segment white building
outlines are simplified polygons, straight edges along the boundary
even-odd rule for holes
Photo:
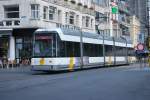
[[[31,56],[32,49],[32,34],[36,29],[41,28],[69,28],[73,30],[77,30],[82,27],[82,31],[86,32],[95,33],[95,22],[94,9],[94,5],[92,4],[92,0],[0,0],[0,46],[1,48],[0,53],[1,57],[6,56],[12,60],[16,59],[14,58],[19,58],[23,56],[27,56],[27,57]]]

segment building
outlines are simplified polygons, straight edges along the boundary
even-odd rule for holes
[[[16,59],[20,59],[22,57],[30,57],[32,52],[32,35],[35,30],[39,28],[55,28],[59,27],[64,28],[69,28],[73,30],[78,30],[76,29],[82,28],[83,31],[93,33],[95,32],[95,27],[94,22],[95,24],[94,8],[94,4],[93,6],[91,0],[69,0],[71,1],[65,0],[8,0],[6,1],[0,1],[0,13],[1,11],[0,18],[0,42],[1,48],[0,52],[1,56],[6,56],[12,60]]]
[[[147,16],[148,12],[147,14],[147,0],[129,0],[131,15],[134,16],[134,15],[139,19],[140,23],[140,34],[139,32],[140,36],[138,36],[142,38],[139,38],[139,42],[140,42],[144,43],[145,39],[146,38],[148,34],[147,35],[148,32],[146,27],[144,27],[148,24],[147,21],[148,23],[147,18],[148,14]]]
[[[131,16],[130,18],[130,22],[131,28],[130,26],[131,37],[133,41],[133,47],[136,47],[139,41],[140,27],[140,23],[139,19],[135,16]]]
[[[147,6],[146,7],[147,7],[147,24],[148,24],[148,28],[149,28],[150,25],[150,0],[147,0]],[[148,31],[148,38],[150,34],[149,31]],[[148,29],[148,30],[150,30]]]

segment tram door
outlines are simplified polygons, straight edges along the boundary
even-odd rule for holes
[[[0,58],[5,57],[3,56],[7,57],[8,56],[9,42],[9,38],[7,37],[0,37]]]

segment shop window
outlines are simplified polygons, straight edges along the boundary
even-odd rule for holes
[[[0,37],[0,57],[5,57],[3,56],[8,57],[8,53],[9,45],[9,41],[8,37]]]
[[[26,58],[30,58],[32,55],[32,37],[16,37],[16,58],[20,58],[18,59],[22,58],[20,59]]]

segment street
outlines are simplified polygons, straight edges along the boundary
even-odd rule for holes
[[[140,67],[136,64],[137,65],[123,66],[118,67],[102,68],[86,70],[71,72],[46,73],[42,72],[36,72],[30,71],[30,68],[2,70],[0,68],[0,100],[34,100],[32,99],[39,100],[150,100],[150,68],[146,67]]]

